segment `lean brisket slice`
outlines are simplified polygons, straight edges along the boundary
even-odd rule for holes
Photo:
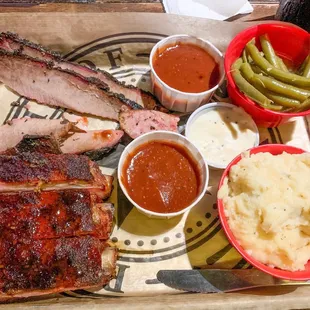
[[[101,159],[114,149],[119,142],[123,135],[123,131],[119,130],[95,130],[85,131],[78,128],[74,122],[70,122],[64,119],[42,119],[25,117],[25,118],[11,120],[7,124],[0,126],[0,153],[7,153],[11,148],[20,149],[22,152],[33,151],[35,147],[41,144],[45,151],[49,153],[54,153],[55,148],[53,147],[52,152],[47,150],[43,145],[42,136],[46,136],[45,140],[47,144],[49,135],[51,139],[50,143],[54,144],[59,142],[61,143],[60,148],[57,153],[83,154],[85,151],[90,158],[94,157],[95,155]],[[51,140],[54,136],[54,141]]]
[[[141,106],[130,101],[121,100],[118,96],[110,92],[108,87],[103,83],[97,79],[91,78],[86,78],[72,71],[60,69],[55,67],[50,63],[23,55],[8,52],[0,49],[0,81],[16,92],[25,97],[50,106],[60,107],[81,113],[94,115],[103,118],[114,120],[118,120],[119,111],[133,109],[141,109]]]
[[[124,112],[120,113],[119,119],[121,128],[132,138],[134,139],[145,133],[152,131],[159,130],[164,130],[169,131],[178,132],[178,128],[177,125],[179,121],[179,117],[177,116],[157,111],[142,110],[140,111],[132,111]]]
[[[65,70],[69,70],[87,78],[94,78],[99,80],[108,86],[110,92],[114,94],[117,97],[124,100],[130,101],[150,110],[159,110],[166,111],[166,110],[151,93],[145,91],[131,85],[126,85],[120,82],[106,71],[96,69],[96,70],[71,62],[64,60],[62,56],[39,45],[19,37],[15,34],[8,32],[0,34],[0,48],[10,52],[14,52],[34,58],[45,61],[53,62],[55,66]]]

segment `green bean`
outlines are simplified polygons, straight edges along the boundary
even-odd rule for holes
[[[296,111],[296,112],[300,112],[305,111],[310,109],[310,98],[307,99],[303,102],[302,102],[300,106]]]
[[[244,62],[253,62],[253,61],[246,51],[246,49],[243,49],[242,56],[243,63]],[[255,39],[254,37],[247,43],[251,43],[255,44]]]
[[[255,74],[252,70],[251,66],[247,63],[243,63],[240,67],[240,70],[244,78],[249,82],[258,90],[268,98],[272,100],[275,104],[282,105],[280,106],[291,108],[295,108],[300,106],[300,102],[296,100],[281,96],[273,92],[267,90],[262,86],[261,82],[257,82],[254,78]]]
[[[300,66],[298,70],[298,74],[301,75],[303,75],[304,70],[306,66],[306,64],[308,60],[309,56],[310,58],[310,53],[304,60]]]
[[[309,54],[305,61],[305,67],[303,71],[303,77],[310,78],[310,56]]]
[[[253,71],[253,72],[258,74],[267,75],[267,74],[256,65],[254,63],[250,63],[251,67],[251,68]]]
[[[243,62],[241,58],[238,58],[232,65],[232,67],[231,65],[232,72],[236,70],[239,70],[241,65],[242,65]]]
[[[267,90],[263,87],[257,83],[257,85],[254,81],[254,86],[260,91],[268,98],[272,100],[274,103],[282,106],[288,108],[298,108],[301,106],[300,101],[282,96],[273,92]]]
[[[277,57],[277,56],[269,40],[267,35],[266,34],[259,37],[260,41],[263,52],[268,62],[275,67],[280,69],[279,63]]]
[[[255,74],[252,80],[254,84],[255,83],[259,83],[265,88],[269,90],[284,96],[287,97],[301,101],[301,102],[307,99],[310,95],[310,91],[305,90],[301,89],[295,87],[278,81],[269,77],[263,76],[256,74]]]
[[[243,77],[240,72],[240,67],[242,64],[242,60],[243,59],[239,58],[233,64],[231,68],[232,69],[231,73],[234,80],[236,84],[240,91],[246,95],[248,97],[260,105],[265,108],[272,109],[273,109],[272,102],[272,101],[262,94],[245,79]]]
[[[240,71],[242,75],[247,81],[251,83],[254,76],[255,75],[249,63],[242,63],[240,66]]]
[[[254,44],[254,46],[256,42],[256,38],[254,36],[249,42],[248,40],[248,44]]]
[[[289,98],[282,96],[279,95],[271,92],[266,92],[265,94],[268,98],[272,100],[277,104],[287,108],[299,108],[300,104],[301,103],[297,100]]]
[[[253,63],[253,59],[247,54],[247,62],[252,63]]]
[[[280,69],[286,72],[290,72],[289,71],[282,58],[278,56],[277,55],[277,59]]]
[[[246,50],[244,49],[242,53],[242,59],[244,63],[248,62]]]
[[[282,70],[286,72],[289,72],[288,68],[286,66],[281,57],[277,56],[277,55],[274,50],[272,45],[269,40],[268,36],[265,34],[260,37],[261,46],[267,60],[271,64],[275,67]]]
[[[265,58],[261,56],[256,46],[252,44],[247,44],[246,47],[247,51],[255,63],[256,64],[263,70],[271,76],[283,82],[297,86],[302,87],[310,87],[310,79],[305,77],[300,76],[292,73],[282,71],[282,70],[276,68],[269,63]]]

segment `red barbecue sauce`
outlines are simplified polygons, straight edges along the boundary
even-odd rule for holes
[[[110,130],[103,130],[105,131],[94,132],[92,136],[95,140],[105,141],[110,139],[112,135],[112,131]]]
[[[190,93],[198,93],[206,91],[218,84],[220,75],[219,71],[219,67],[214,58],[201,47],[191,44],[176,44],[178,45],[168,47],[164,50],[154,55],[153,68],[161,80],[171,87],[180,91]]]
[[[155,212],[162,213],[170,213],[179,211],[187,207],[194,201],[198,194],[199,188],[199,176],[197,166],[188,154],[186,150],[176,144],[158,141],[146,143],[137,148],[126,160],[122,173],[122,180],[130,197],[140,206],[145,209]]]

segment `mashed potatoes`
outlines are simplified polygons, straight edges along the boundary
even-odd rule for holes
[[[219,198],[223,199],[226,214],[230,228],[240,245],[255,259],[270,266],[292,271],[303,270],[310,257],[310,154],[292,155],[284,153],[282,155],[274,156],[268,153],[260,153],[255,155],[246,156],[236,165],[231,168],[229,176],[225,181],[218,194]]]

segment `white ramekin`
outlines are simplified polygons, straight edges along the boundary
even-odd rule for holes
[[[254,144],[250,147],[255,147],[259,145],[259,131],[256,124],[250,115],[244,111],[241,107],[237,107],[237,106],[229,103],[219,102],[213,102],[215,103],[210,103],[199,108],[193,113],[191,115],[188,120],[186,124],[185,131],[185,136],[188,138],[191,125],[196,119],[197,117],[201,115],[217,108],[223,107],[231,109],[233,108],[237,108],[243,110],[244,113],[249,116],[249,119],[252,120],[251,125],[251,126],[254,130],[255,137]],[[210,168],[217,169],[226,169],[227,165],[225,164],[221,164],[209,161],[205,158],[204,158]],[[247,150],[243,150],[241,151],[245,151]]]
[[[167,109],[180,112],[191,112],[198,108],[201,104],[207,103],[215,91],[223,81],[225,75],[224,66],[223,55],[213,44],[206,40],[187,35],[173,35],[159,41],[152,49],[149,62],[151,70],[151,81],[152,91],[159,100]],[[153,67],[153,59],[155,54],[161,52],[169,46],[179,44],[181,43],[188,43],[196,45],[207,51],[214,59],[218,63],[220,76],[218,84],[211,89],[198,93],[188,93],[177,90],[169,86],[159,78]]]
[[[208,167],[203,157],[197,148],[185,137],[180,134],[166,131],[155,131],[144,134],[137,138],[127,145],[122,154],[119,161],[118,168],[118,182],[123,192],[129,201],[142,213],[150,217],[165,219],[168,219],[182,214],[194,207],[202,198],[207,190],[209,178],[209,174]],[[198,169],[200,178],[200,184],[199,193],[194,201],[187,207],[177,212],[169,213],[160,213],[147,210],[142,207],[135,202],[129,195],[123,182],[122,174],[124,165],[128,156],[130,155],[141,145],[153,141],[164,141],[174,143],[186,149],[188,153],[197,164]]]

